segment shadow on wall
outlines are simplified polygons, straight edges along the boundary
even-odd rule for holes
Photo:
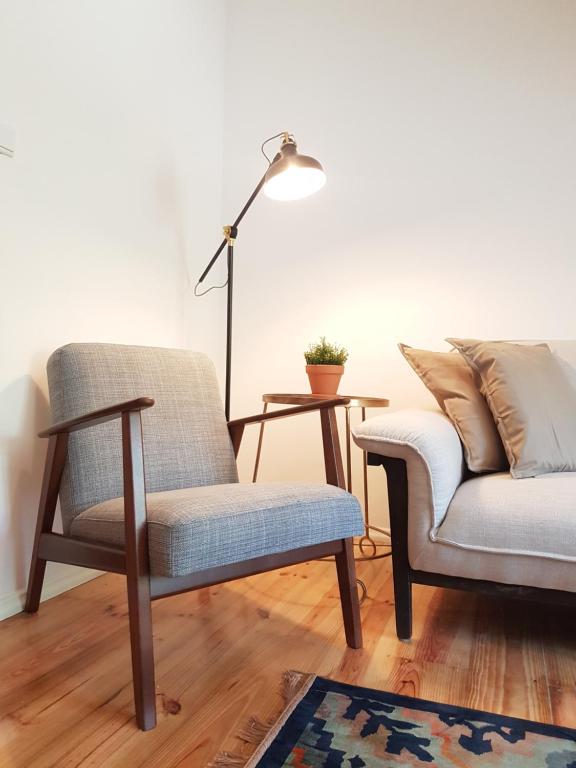
[[[0,436],[0,452],[1,466],[0,488],[4,488],[3,509],[0,509],[0,525],[3,530],[2,545],[3,552],[0,562],[1,593],[11,589],[9,585],[11,581],[15,590],[25,589],[36,522],[37,508],[47,441],[38,439],[37,433],[51,422],[50,407],[45,395],[31,376],[27,375],[16,380],[0,392],[0,422],[2,429]],[[10,568],[13,573],[10,579]]]

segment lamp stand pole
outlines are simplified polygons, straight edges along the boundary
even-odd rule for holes
[[[203,272],[194,289],[194,295],[198,296],[207,293],[211,288],[201,293],[197,293],[198,286],[202,283],[225,247],[227,247],[227,320],[226,343],[225,405],[226,419],[230,420],[230,405],[232,354],[232,319],[234,246],[238,230],[238,226],[265,183],[273,185],[270,197],[277,199],[295,199],[308,196],[322,187],[325,181],[325,174],[319,162],[311,157],[297,153],[297,146],[293,135],[284,131],[265,140],[260,148],[269,166],[233,224],[224,228],[224,239]],[[278,188],[278,181],[289,171],[296,172],[296,176],[302,182],[303,177],[301,171],[305,170],[306,183],[297,195],[290,185]],[[282,136],[282,146],[271,162],[264,149],[267,143]],[[225,284],[220,286],[211,286],[222,288]]]
[[[232,336],[233,282],[234,250],[235,240],[237,236],[237,226],[224,227],[225,236],[227,240],[227,321],[226,344],[225,397],[225,411],[226,419],[230,420],[231,367],[232,365]]]
[[[224,239],[202,274],[197,285],[201,284],[224,249],[227,248],[227,315],[226,348],[225,395],[225,409],[226,419],[230,420],[230,401],[232,358],[232,313],[233,291],[233,265],[235,241],[238,233],[238,226],[241,221],[262,188],[266,180],[265,173],[232,225],[224,227]],[[280,158],[278,153],[273,161]]]

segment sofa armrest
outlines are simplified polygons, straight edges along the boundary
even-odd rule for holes
[[[411,410],[406,409],[367,419],[352,431],[354,440],[359,447],[371,453],[405,460],[407,465],[411,542],[425,532],[427,540],[443,520],[452,497],[464,478],[465,468],[463,449],[457,432],[448,418],[441,411]]]

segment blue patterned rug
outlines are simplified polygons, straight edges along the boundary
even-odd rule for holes
[[[268,725],[269,732],[248,762],[232,755],[217,765],[245,765],[250,768],[353,768],[397,766],[451,768],[576,768],[576,730],[447,705],[345,684],[314,676],[301,676],[300,690],[293,696],[280,720],[274,726]]]

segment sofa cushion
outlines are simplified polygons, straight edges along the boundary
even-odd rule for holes
[[[470,550],[560,560],[576,563],[576,472],[547,474],[517,482],[506,472],[471,479],[460,485],[453,497],[442,525],[432,534],[435,541]]]
[[[482,391],[487,400],[495,420],[510,463],[510,471],[514,478],[524,478],[552,472],[576,471],[576,391],[557,358],[546,344],[530,345],[502,342],[485,342],[468,339],[448,339],[460,352],[478,373],[482,381]]]
[[[150,565],[152,575],[175,577],[210,568],[356,535],[363,534],[362,516],[357,498],[333,485],[292,483],[237,483],[189,488],[147,494],[147,509]],[[124,523],[123,498],[115,498],[87,509],[75,517],[71,525],[71,535],[83,539],[120,545],[124,543]]]
[[[462,355],[452,352],[437,352],[412,348],[407,345],[398,344],[400,351],[453,423],[463,444],[468,468],[475,473],[508,469],[506,455],[495,422],[487,402],[480,391],[481,381]]]

